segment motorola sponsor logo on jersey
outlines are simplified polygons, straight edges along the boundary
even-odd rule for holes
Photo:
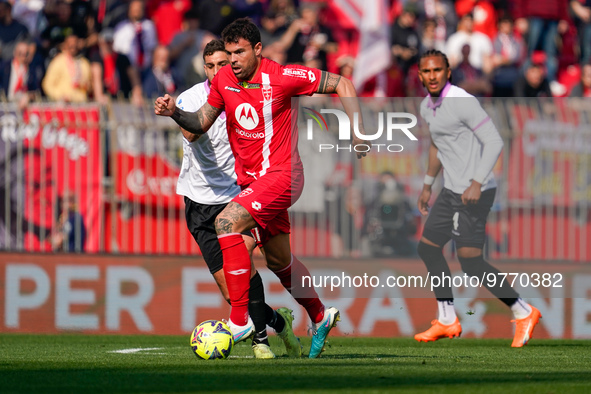
[[[258,126],[259,122],[259,117],[255,109],[251,104],[247,103],[242,103],[236,108],[235,112],[235,116],[236,120],[242,129],[238,128],[234,129],[236,133],[243,137],[253,139],[260,139],[265,138],[264,132],[249,132]]]

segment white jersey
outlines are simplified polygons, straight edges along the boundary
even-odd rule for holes
[[[420,109],[421,115],[428,124],[432,140],[438,149],[438,157],[442,164],[444,180],[443,186],[455,193],[461,194],[471,185],[472,179],[482,184],[481,191],[496,187],[496,182],[492,170],[502,149],[503,142],[491,119],[485,112],[476,98],[460,88],[449,83],[443,89],[439,98],[434,103],[429,95],[422,101]]]
[[[195,141],[191,143],[183,136],[183,156],[182,165],[177,184],[176,194],[185,196],[197,203],[209,205],[214,205],[228,203],[240,192],[240,187],[236,184],[235,162],[228,139],[226,127],[226,114],[223,112],[208,131]],[[177,106],[185,111],[194,112],[207,102],[209,91],[209,82],[205,81],[196,85],[180,94],[177,99]]]

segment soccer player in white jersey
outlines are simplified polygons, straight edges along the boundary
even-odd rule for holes
[[[223,271],[223,258],[214,225],[217,216],[240,191],[236,181],[234,156],[229,146],[224,113],[216,121],[208,133],[200,136],[181,129],[183,136],[183,161],[177,185],[177,194],[184,196],[187,226],[198,244],[208,267],[225,299],[230,302],[227,286]],[[275,358],[267,340],[266,328],[267,324],[276,330],[284,342],[289,356],[301,357],[301,346],[292,331],[292,311],[286,308],[281,308],[275,311],[265,303],[263,284],[259,274],[251,264],[249,311],[255,327],[252,346],[256,358]],[[177,97],[177,106],[188,111],[197,111],[207,100],[211,81],[218,71],[229,62],[224,43],[219,40],[212,40],[206,46],[203,53],[206,81],[195,85]],[[255,242],[250,232],[243,232],[244,241],[251,254],[255,246]],[[236,340],[247,339],[243,337]]]
[[[515,317],[516,329],[512,347],[522,347],[528,342],[541,315],[538,309],[524,302],[503,278],[497,269],[483,259],[483,250],[487,217],[494,200],[496,184],[492,170],[502,150],[503,142],[492,121],[474,97],[462,89],[451,84],[451,71],[446,54],[436,50],[430,50],[421,56],[419,63],[419,77],[429,94],[421,103],[421,115],[429,126],[431,137],[427,172],[418,202],[418,208],[423,216],[429,215],[424,227],[423,234],[418,246],[418,253],[432,276],[452,275],[441,249],[451,238],[456,242],[457,253],[462,269],[467,275],[482,278],[483,274],[496,273],[495,287],[486,281],[482,284],[511,309]],[[434,341],[441,338],[460,336],[462,329],[454,309],[452,289],[450,285],[434,288],[438,306],[438,317],[427,331],[415,335],[416,341]],[[431,197],[431,185],[443,167],[443,188],[429,212],[428,203]]]

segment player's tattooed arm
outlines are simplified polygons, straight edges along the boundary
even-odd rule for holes
[[[318,86],[317,93],[326,94],[331,94],[337,92],[337,87],[341,80],[341,76],[336,74],[325,71],[321,71],[320,82]]]
[[[185,139],[191,143],[196,141],[203,135],[201,134],[194,134],[182,128],[180,128],[181,132]]]
[[[223,110],[213,107],[207,102],[196,112],[186,112],[177,107],[176,106],[174,112],[171,116],[180,127],[189,132],[195,134],[200,135],[206,132],[213,124],[222,111]]]

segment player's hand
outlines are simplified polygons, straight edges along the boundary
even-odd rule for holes
[[[461,200],[464,205],[470,205],[478,203],[481,196],[481,184],[475,181],[472,181],[472,184],[466,189],[462,195]]]
[[[423,187],[422,191],[419,197],[417,204],[418,209],[422,216],[424,216],[428,215],[429,211],[429,206],[428,204],[432,193],[430,185],[429,187]]]
[[[163,116],[172,116],[176,108],[175,100],[169,95],[167,94],[163,97],[158,97],[155,102],[154,107],[154,111],[156,115]]]

